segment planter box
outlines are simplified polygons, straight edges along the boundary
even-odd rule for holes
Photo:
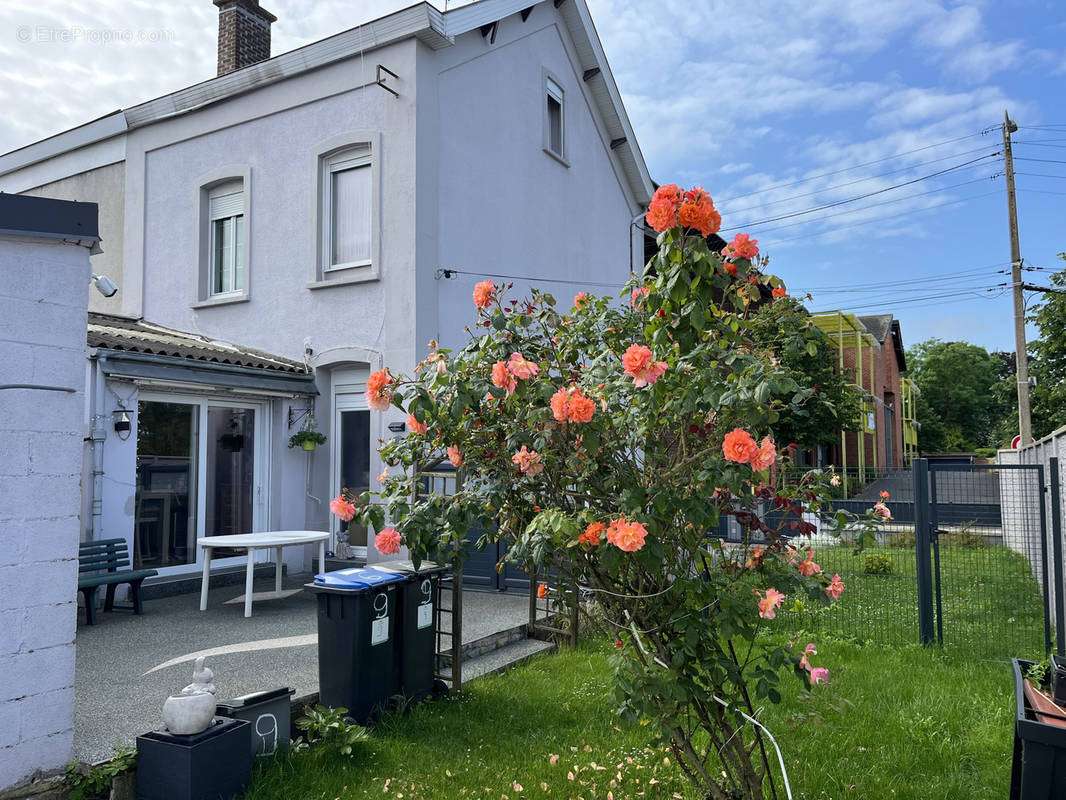
[[[1009,800],[1053,800],[1066,797],[1066,727],[1037,720],[1036,714],[1024,690],[1024,674],[1033,662],[1014,659],[1013,664],[1016,707],[1014,747]]]

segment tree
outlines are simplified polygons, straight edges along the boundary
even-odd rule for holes
[[[924,452],[951,451],[971,451],[978,447],[996,446],[996,424],[1010,412],[1003,404],[1002,396],[997,397],[996,388],[1001,381],[1002,361],[979,346],[965,342],[945,342],[938,339],[931,339],[915,346],[907,354],[910,375],[915,381],[920,391],[916,405],[917,418],[922,426],[919,432],[919,449]]]
[[[810,387],[814,401],[802,404],[793,414],[782,417],[774,427],[775,436],[779,441],[798,444],[804,449],[838,442],[842,431],[857,431],[861,423],[861,398],[853,385],[853,376],[837,371],[837,350],[827,334],[813,325],[810,315],[799,304],[777,302],[762,306],[750,317],[750,333],[753,339],[768,349],[778,360],[786,372],[797,384]]]
[[[376,371],[367,382],[370,409],[387,411],[390,404],[408,413],[408,435],[385,443],[380,450],[391,471],[383,477],[382,507],[371,493],[335,497],[330,507],[339,516],[375,525],[375,547],[389,555],[405,542],[415,563],[425,558],[462,564],[470,531],[507,542],[509,561],[561,581],[538,592],[565,603],[565,588],[577,584],[595,599],[618,647],[614,664],[615,693],[622,716],[645,724],[672,753],[701,796],[719,800],[740,797],[761,799],[775,759],[757,724],[755,704],[780,701],[780,676],[791,671],[808,690],[827,676],[827,668],[811,664],[814,648],[763,635],[797,603],[827,604],[844,590],[839,578],[823,575],[805,536],[815,530],[804,514],[825,512],[831,477],[818,469],[784,482],[773,434],[784,418],[823,401],[808,386],[800,385],[750,333],[751,317],[762,285],[774,286],[783,314],[800,314],[777,280],[752,268],[756,244],[740,234],[725,255],[709,251],[704,237],[721,223],[706,193],[667,185],[658,190],[647,219],[660,232],[660,249],[623,303],[580,293],[567,309],[541,291],[522,301],[507,298],[508,287],[482,281],[473,292],[478,316],[470,341],[458,354],[434,348],[410,377]],[[418,493],[418,471],[446,459],[460,471],[452,495]],[[746,534],[743,546],[731,547],[706,535],[722,514],[734,516]],[[859,540],[875,523],[873,510],[859,527]],[[838,526],[850,519],[843,512],[832,517]]]
[[[1066,269],[1050,275],[1051,286],[1059,291],[1046,293],[1041,303],[1028,318],[1039,330],[1039,338],[1030,343],[1030,375],[1036,379],[1036,384],[1031,391],[1032,427],[1034,438],[1039,438],[1066,424]],[[1060,253],[1058,258],[1066,260],[1066,253]]]

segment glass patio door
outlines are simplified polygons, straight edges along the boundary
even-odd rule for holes
[[[195,540],[200,537],[257,532],[267,518],[265,494],[267,439],[265,406],[254,403],[217,403],[205,398],[170,396],[151,397],[143,392],[138,407],[137,461],[133,547],[135,567],[187,572],[203,559]],[[244,556],[244,551],[214,550],[213,563],[228,557]]]
[[[207,406],[206,444],[204,536],[230,535],[255,532],[256,528],[256,412],[254,408],[212,405]],[[241,555],[245,551],[232,551],[216,548],[212,558],[221,558]]]
[[[197,511],[199,430],[200,417],[198,405],[176,402],[141,401],[138,405],[138,415],[134,539],[133,548],[135,569],[164,567],[194,563],[196,558],[195,543]]]

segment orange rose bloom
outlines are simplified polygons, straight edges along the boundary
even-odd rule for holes
[[[644,296],[648,295],[651,287],[645,286],[632,291],[631,296],[631,306],[634,308],[639,308],[638,301]]]
[[[505,389],[508,395],[513,394],[517,386],[517,380],[513,374],[509,371],[507,363],[503,361],[497,361],[492,368],[492,381],[495,386]]]
[[[607,526],[601,522],[594,522],[589,525],[583,533],[578,536],[578,543],[590,546],[597,546],[600,542],[601,534],[606,530]]]
[[[639,523],[627,521],[624,517],[620,518],[611,522],[606,534],[607,541],[625,552],[635,552],[643,547],[647,534],[646,528]]]
[[[464,462],[463,457],[459,449],[455,444],[449,447],[447,452],[449,460],[453,466],[457,468],[461,467]]]
[[[722,252],[726,256],[732,258],[743,258],[750,261],[757,257],[759,252],[757,245],[758,239],[751,239],[749,234],[739,233],[734,236],[733,241],[726,245]]]
[[[660,361],[654,361],[652,352],[647,346],[634,343],[628,347],[622,358],[624,373],[634,379],[634,385],[639,388],[655,383],[667,369],[667,363]]]
[[[552,396],[550,403],[554,418],[560,422],[571,422],[586,423],[591,421],[595,410],[595,402],[582,394],[579,388],[572,385],[568,390],[560,389]]]
[[[721,215],[714,207],[711,198],[702,187],[695,187],[685,193],[685,201],[681,206],[677,216],[681,225],[698,230],[705,237],[718,231],[721,225]]]
[[[737,268],[735,264],[730,262],[723,263],[723,270],[728,274],[735,276],[737,275]]]
[[[427,427],[424,423],[420,423],[413,414],[409,414],[406,423],[410,432],[421,435],[425,435],[427,431]]]
[[[749,462],[752,470],[758,472],[767,469],[775,463],[776,457],[776,448],[774,440],[768,436],[763,439],[759,448],[751,458]]]
[[[477,283],[472,295],[476,306],[482,309],[487,308],[491,303],[492,298],[496,290],[495,286],[491,280],[488,280]]]
[[[391,404],[393,392],[390,386],[394,380],[384,370],[379,370],[372,373],[367,380],[366,396],[368,405],[372,410],[381,412],[387,410]]]
[[[774,299],[782,298],[787,296],[787,290],[783,287],[777,287],[772,290],[772,295]]]
[[[677,209],[681,199],[680,189],[674,184],[669,184],[658,187],[653,197],[646,215],[646,221],[655,231],[660,232],[670,228],[677,224]]]
[[[581,292],[574,296],[573,303],[574,307],[580,310],[583,306],[584,302],[588,299],[589,296],[587,292]]]
[[[738,463],[749,463],[759,450],[759,446],[751,435],[742,429],[736,428],[725,436],[722,447],[726,459]]]

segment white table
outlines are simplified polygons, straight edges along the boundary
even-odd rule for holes
[[[313,531],[273,531],[257,533],[213,536],[198,538],[197,544],[204,550],[200,611],[205,611],[207,607],[210,569],[213,548],[243,549],[247,551],[245,602],[244,617],[251,617],[253,584],[254,554],[256,550],[267,549],[274,549],[276,570],[275,581],[275,595],[280,596],[282,589],[282,552],[284,547],[305,545],[318,542],[319,548],[319,566],[325,572],[325,543],[330,537],[329,532]]]

